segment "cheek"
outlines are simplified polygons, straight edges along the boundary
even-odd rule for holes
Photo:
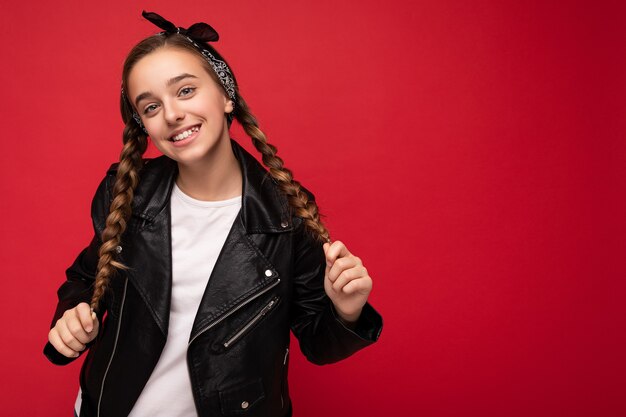
[[[158,117],[148,119],[144,119],[144,126],[148,132],[148,136],[149,135],[153,142],[158,142],[158,140],[154,140],[156,137],[156,139],[160,139],[161,124],[160,122],[159,124]]]
[[[162,153],[163,153],[165,145],[164,141],[159,134],[160,130],[159,126],[154,123],[150,124],[149,122],[144,125],[148,131],[149,141]]]
[[[212,96],[205,96],[200,99],[189,103],[189,111],[199,115],[203,114],[211,118],[222,117],[224,113],[224,105],[221,101],[219,95],[218,97]]]

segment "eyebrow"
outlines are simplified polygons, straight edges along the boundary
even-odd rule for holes
[[[166,86],[169,87],[175,84],[184,79],[188,78],[192,78],[196,79],[199,78],[191,74],[185,73],[179,75],[174,77],[167,81]],[[140,101],[149,97],[153,97],[151,92],[143,92],[136,97],[135,102],[135,106],[137,106]]]

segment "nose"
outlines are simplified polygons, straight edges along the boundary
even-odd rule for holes
[[[164,117],[169,124],[175,124],[184,118],[184,112],[176,101],[177,100],[173,100],[163,104]]]

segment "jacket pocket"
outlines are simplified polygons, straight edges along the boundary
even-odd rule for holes
[[[265,398],[265,394],[262,381],[260,378],[219,392],[219,396],[222,414],[226,416],[239,415],[244,415],[251,410]]]
[[[231,335],[223,342],[221,348],[228,349],[250,331],[268,314],[276,308],[280,301],[280,296],[275,296],[265,305],[248,321],[235,332]]]

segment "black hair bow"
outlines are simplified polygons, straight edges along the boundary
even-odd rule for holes
[[[143,17],[168,33],[180,33],[197,41],[206,42],[215,42],[219,40],[219,35],[211,26],[203,22],[195,23],[187,29],[181,27],[177,27],[171,22],[165,19],[161,16],[153,12],[146,12],[145,10],[141,12]]]

